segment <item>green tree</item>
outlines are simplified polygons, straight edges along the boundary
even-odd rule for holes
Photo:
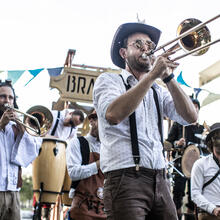
[[[23,182],[20,193],[20,197],[21,203],[25,204],[26,203],[28,202],[28,205],[31,206],[31,204],[30,204],[33,197],[32,177],[31,176],[27,177],[24,177],[23,175]]]

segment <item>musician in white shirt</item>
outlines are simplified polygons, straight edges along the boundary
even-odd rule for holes
[[[215,220],[220,219],[220,123],[216,123],[211,126],[210,131],[206,138],[206,143],[209,149],[213,153],[196,161],[193,166],[191,176],[191,193],[192,199],[199,209],[199,213],[198,216],[199,220]],[[212,177],[214,179],[211,181]]]
[[[25,130],[24,126],[17,121],[17,116],[15,111],[7,108],[5,105],[6,104],[14,108],[18,108],[16,101],[16,96],[13,88],[10,81],[6,80],[6,82],[0,82],[0,220],[20,220],[20,203],[19,192],[21,185],[21,167],[26,167],[37,157],[42,141],[41,137],[35,137],[28,134]]]

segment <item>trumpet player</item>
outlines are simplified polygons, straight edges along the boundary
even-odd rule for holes
[[[13,110],[5,108],[5,104],[11,106],[14,108],[18,108],[16,101],[16,96],[10,80],[6,80],[5,82],[0,82],[0,149],[0,220],[20,220],[20,204],[19,191],[22,183],[21,174],[21,167],[26,167],[37,157],[39,149],[40,148],[42,139],[37,137],[33,137],[26,132],[24,126],[18,122],[16,114]]]
[[[167,117],[184,125],[197,121],[197,113],[191,101],[178,85],[174,78],[173,71],[179,64],[169,60],[170,51],[156,57],[150,55],[152,50],[155,48],[159,40],[161,32],[156,27],[141,23],[127,23],[121,25],[117,30],[112,41],[111,56],[113,63],[120,68],[123,68],[121,74],[107,73],[100,74],[95,83],[93,93],[93,101],[99,120],[99,134],[101,143],[100,158],[100,163],[101,169],[105,176],[104,193],[104,205],[108,220],[118,219],[123,220],[146,220],[144,219],[177,220],[177,214],[169,189],[165,174],[165,160],[163,154],[163,144],[162,123],[163,117]],[[167,86],[168,91],[154,82],[158,78],[162,79]]]

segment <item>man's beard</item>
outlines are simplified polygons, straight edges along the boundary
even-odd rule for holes
[[[129,67],[136,71],[141,72],[149,72],[151,67],[151,65],[146,59],[146,62],[140,62],[137,58],[136,60],[135,56],[130,56],[126,58],[128,59],[127,60]]]
[[[4,105],[0,105],[0,118],[1,118],[3,114],[6,109],[5,109]]]

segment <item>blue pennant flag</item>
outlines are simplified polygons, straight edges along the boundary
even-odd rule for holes
[[[25,85],[25,86],[32,80],[43,70],[45,69],[43,68],[39,69],[31,70],[27,70],[29,71],[32,76],[33,74],[33,78],[30,79]]]
[[[199,94],[202,90],[201,88],[194,88],[195,96],[196,100],[197,99]]]
[[[188,87],[190,87],[183,79],[182,75],[182,71],[181,71],[177,78],[177,82]]]
[[[56,68],[47,68],[48,72],[50,76],[55,76],[53,77],[60,75],[63,68],[64,67],[58,67]]]
[[[17,81],[22,75],[25,71],[26,70],[11,70],[13,71],[8,71],[8,79],[11,79],[12,81],[12,85],[16,83]]]

